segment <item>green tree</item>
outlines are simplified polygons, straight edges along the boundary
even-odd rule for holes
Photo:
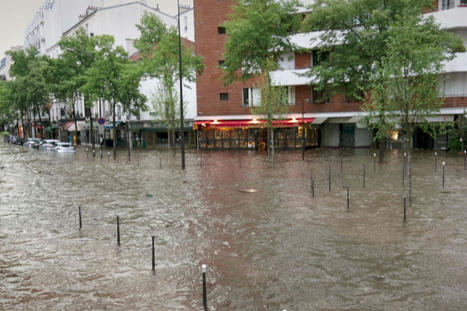
[[[141,24],[137,26],[141,34],[140,38],[135,42],[135,46],[140,50],[143,62],[142,65],[146,74],[150,77],[157,79],[156,91],[159,93],[153,99],[157,101],[154,106],[161,108],[157,112],[162,119],[166,124],[168,130],[169,144],[172,145],[175,152],[175,135],[177,120],[179,118],[178,99],[177,85],[180,81],[179,62],[179,53],[178,34],[176,28],[172,27],[168,28],[154,15],[150,14],[145,14],[141,20]],[[204,67],[201,57],[195,55],[193,49],[184,43],[181,48],[182,60],[182,77],[184,82],[192,82],[196,81],[196,74],[202,74]]]
[[[439,30],[439,26],[431,18],[423,19],[418,15],[400,17],[392,24],[388,33],[386,56],[382,58],[380,62],[375,64],[377,78],[370,78],[373,83],[371,89],[378,90],[371,95],[373,106],[367,107],[371,115],[384,116],[380,118],[375,118],[376,122],[383,118],[401,126],[401,134],[408,156],[409,182],[409,199],[411,195],[410,182],[410,170],[412,149],[413,145],[412,138],[415,130],[418,126],[432,135],[436,132],[438,125],[429,122],[428,118],[440,109],[443,103],[443,99],[440,95],[440,87],[439,78],[444,61],[453,58],[453,50],[457,42],[456,38],[449,33]],[[385,103],[384,111],[379,110],[380,101]],[[389,91],[380,91],[384,89]]]
[[[8,82],[0,79],[0,131],[2,131],[4,127],[10,123],[14,119],[14,115],[12,110],[12,106],[10,100],[9,91],[9,87]]]
[[[226,85],[236,81],[243,81],[260,76],[258,85],[261,89],[261,106],[250,109],[253,114],[258,114],[267,120],[268,134],[268,140],[267,149],[270,156],[274,156],[273,133],[272,120],[278,115],[288,113],[288,101],[285,89],[274,87],[269,76],[270,72],[278,69],[278,60],[289,53],[293,52],[295,48],[290,40],[290,35],[299,30],[301,17],[296,13],[299,6],[299,1],[251,0],[237,0],[229,19],[224,24],[227,35],[227,40],[225,44],[224,65],[223,69],[224,73],[223,80]]]
[[[129,63],[128,55],[124,49],[120,46],[114,47],[114,38],[111,36],[102,36],[98,43],[98,49],[95,62],[87,71],[85,77],[86,82],[83,88],[87,94],[92,94],[90,99],[94,100],[100,98],[108,101],[112,107],[113,155],[114,161],[116,158],[116,147],[117,143],[116,122],[116,107],[119,102],[124,111],[137,111],[144,106],[145,99],[139,92],[139,83],[141,76],[141,72],[137,66]]]
[[[76,33],[71,36],[63,37],[58,44],[63,53],[56,59],[51,60],[51,64],[48,77],[50,81],[50,89],[55,98],[63,102],[72,109],[73,118],[75,125],[75,136],[78,137],[77,128],[77,117],[75,109],[75,105],[79,100],[84,99],[85,108],[90,109],[94,103],[90,100],[91,94],[83,92],[83,87],[86,82],[86,71],[94,64],[96,57],[96,45],[99,40],[106,40],[104,36],[90,37],[82,27]],[[93,132],[92,128],[93,124],[92,115],[90,116],[91,132]],[[93,150],[96,144],[92,138]]]
[[[34,121],[38,111],[39,117],[44,104],[48,97],[47,86],[45,78],[45,74],[47,67],[47,56],[39,56],[38,50],[33,46],[27,50],[9,51],[6,53],[11,56],[13,63],[10,69],[10,75],[15,79],[9,84],[10,88],[9,97],[15,111],[19,111],[23,126],[23,135],[24,139],[28,135],[29,131],[26,125],[27,123],[32,130],[31,124],[30,113],[32,113]],[[24,121],[27,117],[27,122]]]
[[[140,92],[139,85],[144,73],[141,67],[138,63],[126,62],[122,70],[120,76],[120,80],[117,81],[119,91],[117,99],[121,104],[124,112],[130,115],[139,115],[141,111],[147,110],[146,102],[147,98]],[[129,162],[131,158],[131,136],[128,121],[127,124],[128,155]]]
[[[460,47],[460,42],[445,32],[434,26],[433,20],[422,15],[423,9],[431,7],[433,0],[316,0],[311,10],[304,21],[303,26],[304,31],[321,31],[318,44],[322,52],[329,53],[329,57],[322,60],[319,65],[314,67],[309,71],[309,75],[318,77],[316,88],[322,90],[326,90],[331,93],[337,92],[344,93],[363,102],[372,99],[371,92],[387,93],[385,89],[374,90],[375,85],[386,80],[387,76],[381,75],[380,68],[375,64],[380,64],[388,55],[391,38],[394,34],[393,25],[399,21],[410,19],[415,19],[420,23],[413,31],[426,30],[433,31],[430,35],[426,31],[422,33],[440,44],[438,50],[443,50],[449,54],[454,46]],[[377,129],[377,134],[375,138],[380,140],[380,160],[383,160],[385,140],[392,121],[384,117],[385,113],[376,115],[377,123],[373,117],[373,124]],[[362,107],[368,112],[377,109],[383,113],[389,108],[384,100],[387,96],[381,96],[377,107],[369,102]],[[418,49],[416,45],[410,44],[411,48]]]

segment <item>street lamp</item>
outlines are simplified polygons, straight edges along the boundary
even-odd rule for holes
[[[179,71],[180,93],[180,121],[181,143],[181,160],[182,170],[185,170],[185,156],[184,133],[184,127],[183,104],[183,90],[182,65],[181,42],[180,17],[180,7],[179,0],[177,0],[178,15],[178,19],[179,49]]]
[[[304,101],[305,103],[304,99],[302,102],[302,160],[305,160],[305,134],[304,117]]]

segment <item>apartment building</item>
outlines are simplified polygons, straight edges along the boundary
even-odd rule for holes
[[[25,44],[26,48],[32,45],[36,46],[41,53],[53,58],[58,57],[62,52],[57,44],[63,36],[72,36],[78,29],[83,28],[90,36],[106,34],[114,36],[115,44],[123,47],[133,59],[137,53],[133,43],[140,35],[136,25],[140,23],[141,17],[146,13],[153,14],[169,27],[177,27],[178,16],[174,16],[161,11],[157,5],[153,6],[148,5],[146,1],[116,1],[108,2],[101,0],[80,0],[76,1],[56,0],[47,0],[43,6],[38,9],[26,32]],[[114,112],[117,122],[117,137],[120,142],[126,142],[125,131],[121,130],[119,125],[128,124],[136,139],[144,146],[154,146],[158,143],[167,141],[167,133],[151,102],[151,98],[156,91],[158,82],[154,79],[143,79],[140,86],[141,91],[148,98],[146,111],[143,111],[137,116],[124,113],[121,105],[117,105],[115,112],[111,111],[111,106],[108,102],[102,101],[96,102],[90,110],[85,109],[83,100],[78,101],[73,105],[78,119],[77,128],[82,143],[90,143],[92,136],[97,143],[101,137],[109,144],[113,142],[111,121]],[[75,131],[75,125],[71,117],[73,108],[54,99],[49,106],[51,124],[47,127],[52,136],[64,139],[71,133]],[[186,130],[192,130],[193,123],[196,112],[196,83],[185,83],[184,91],[185,115],[187,122]],[[193,7],[181,6],[181,35],[188,44],[193,45],[194,37],[194,24]],[[98,132],[97,121],[93,125],[93,132],[91,134],[90,115],[95,122],[99,118],[106,119],[106,124],[104,134]]]
[[[205,73],[199,77],[197,88],[197,101],[198,113],[195,124],[200,148],[210,149],[249,148],[264,148],[266,141],[266,130],[263,122],[250,113],[250,107],[260,96],[256,81],[238,82],[225,86],[221,80],[222,72],[219,65],[222,64],[226,35],[222,25],[232,11],[235,0],[194,0],[195,20],[196,53],[203,56],[205,60]],[[317,41],[312,39],[318,37],[319,33],[300,33],[292,36],[291,40],[298,48],[309,52],[298,52],[284,56],[280,63],[280,69],[271,73],[271,79],[274,85],[287,87],[290,107],[288,115],[284,119],[275,121],[275,146],[282,149],[301,148],[303,134],[306,147],[369,147],[373,140],[373,133],[366,128],[364,120],[365,113],[361,109],[361,104],[342,95],[336,95],[325,101],[320,100],[321,96],[311,87],[311,79],[300,75],[319,62]],[[448,79],[442,80],[441,95],[446,97],[446,102],[436,118],[432,118],[433,122],[451,121],[463,113],[467,104],[467,53],[459,53],[455,59],[445,64],[444,73]],[[467,42],[467,8],[464,1],[459,0],[451,1],[441,0],[435,3],[435,9],[426,14],[432,14],[442,27],[463,37]],[[426,148],[446,148],[446,136],[433,140],[419,130],[414,141],[415,147]],[[305,6],[313,1],[301,1]]]

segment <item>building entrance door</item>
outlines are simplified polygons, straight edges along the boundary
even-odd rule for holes
[[[341,124],[340,129],[340,146],[343,147],[354,147],[355,133],[355,125],[353,124]]]

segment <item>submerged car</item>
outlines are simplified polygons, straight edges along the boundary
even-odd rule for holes
[[[60,142],[55,145],[54,150],[55,151],[59,153],[71,153],[75,152],[75,149],[70,143]]]
[[[51,139],[46,139],[42,141],[40,146],[39,147],[40,150],[53,150],[57,144],[61,142],[59,140]]]
[[[22,144],[25,146],[31,147],[34,148],[38,148],[41,142],[42,141],[38,138],[29,138]]]
[[[22,145],[24,140],[23,139],[23,138],[16,136],[11,135],[9,139],[10,143],[18,145]]]

